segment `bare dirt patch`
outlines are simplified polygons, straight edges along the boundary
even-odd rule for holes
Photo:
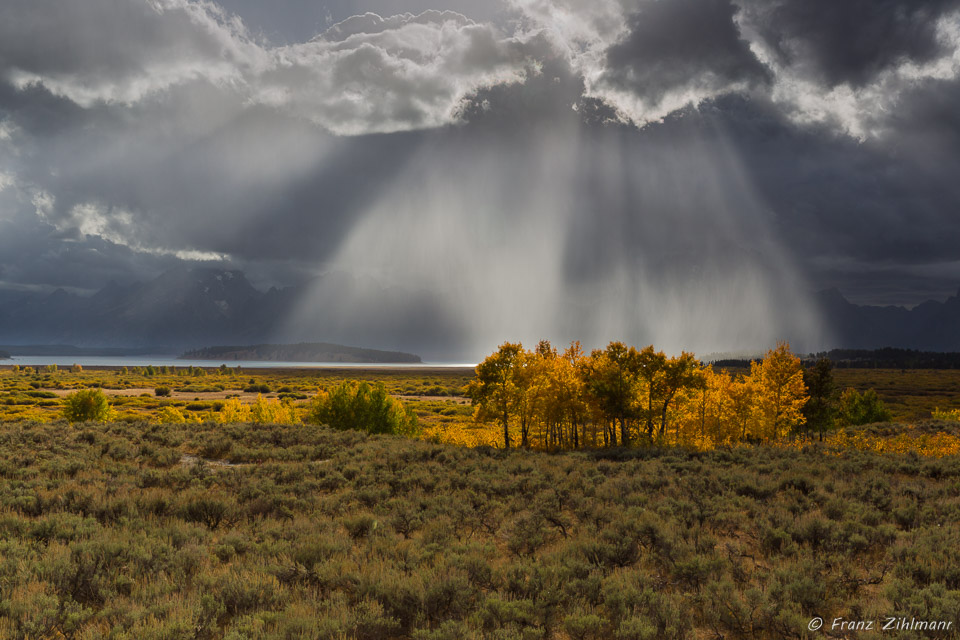
[[[211,467],[226,468],[236,468],[252,466],[251,463],[232,463],[226,460],[213,459],[209,459],[190,454],[183,454],[180,460],[180,465],[188,468],[197,466],[203,464]]]
[[[451,402],[452,403],[465,405],[470,404],[470,399],[462,396],[441,396],[419,395],[403,395],[393,394],[393,397],[404,400],[429,401]]]
[[[235,396],[245,403],[253,403],[260,394],[244,392],[233,390],[210,392],[191,392],[173,391],[168,395],[161,398],[184,400],[222,400]],[[139,388],[117,389],[102,388],[103,393],[110,397],[139,397],[145,395],[155,398],[155,392],[153,388]],[[49,391],[61,397],[65,396],[79,389],[42,389],[45,391]],[[276,394],[261,394],[266,398],[277,397]]]

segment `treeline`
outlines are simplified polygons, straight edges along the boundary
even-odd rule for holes
[[[952,352],[929,352],[888,347],[874,350],[836,349],[809,355],[802,359],[805,365],[813,364],[817,360],[824,359],[829,360],[835,368],[915,369],[960,369],[960,353]],[[712,362],[715,367],[732,368],[749,368],[750,360],[742,359],[721,359]]]
[[[836,368],[929,369],[960,369],[960,353],[950,352],[927,352],[907,349],[891,348],[883,348],[874,350],[863,350],[835,349],[828,352],[816,354],[817,358],[828,358]]]
[[[641,350],[613,341],[604,349],[585,354],[577,341],[561,353],[547,341],[541,341],[532,352],[517,343],[506,343],[476,367],[476,378],[466,387],[479,421],[497,421],[502,429],[504,447],[516,446],[552,449],[569,449],[647,444],[707,448],[743,441],[766,441],[803,430],[808,420],[803,411],[809,400],[801,360],[782,342],[759,362],[751,362],[749,373],[733,374],[701,363],[689,352],[671,358],[649,346]]]

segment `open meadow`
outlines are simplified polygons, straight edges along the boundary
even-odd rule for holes
[[[296,416],[304,415],[311,399],[321,390],[329,390],[344,382],[362,380],[373,384],[382,383],[388,393],[401,400],[418,418],[423,438],[456,444],[497,446],[500,435],[495,424],[477,424],[465,387],[474,376],[474,369],[445,367],[416,369],[358,368],[290,369],[182,368],[112,367],[85,370],[66,364],[54,367],[46,366],[15,369],[9,365],[0,367],[0,421],[31,420],[46,422],[60,417],[63,396],[79,389],[100,388],[110,399],[115,422],[158,421],[163,408],[176,409],[188,422],[221,419],[226,400],[234,399],[247,406],[259,400],[285,402],[294,407]],[[929,419],[935,410],[960,410],[960,370],[840,369],[833,371],[837,388],[874,389],[889,410],[894,421],[908,423]],[[732,373],[745,374],[747,370],[731,369]]]
[[[367,369],[345,368],[306,369],[241,369],[224,367],[188,368],[113,367],[83,370],[68,364],[56,367],[44,366],[15,371],[12,366],[0,366],[0,421],[23,420],[49,421],[60,417],[63,396],[80,389],[99,388],[109,397],[115,420],[121,422],[158,421],[164,408],[174,409],[187,421],[215,420],[222,416],[225,403],[233,398],[248,407],[258,401],[282,402],[292,406],[298,418],[305,414],[310,400],[321,390],[329,390],[347,381],[363,380],[373,384],[382,383],[389,394],[401,399],[417,415],[423,437],[469,445],[492,444],[498,434],[494,428],[476,424],[469,400],[463,397],[465,386],[474,374],[470,368]]]

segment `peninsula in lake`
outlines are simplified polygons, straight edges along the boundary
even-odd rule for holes
[[[307,362],[405,364],[422,362],[420,356],[408,353],[346,346],[329,343],[300,343],[296,344],[264,344],[244,346],[215,346],[189,351],[180,356],[181,359],[227,361],[229,360]]]

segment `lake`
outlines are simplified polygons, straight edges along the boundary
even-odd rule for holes
[[[68,367],[74,364],[78,364],[84,367],[122,367],[171,366],[179,368],[194,366],[198,367],[215,368],[223,364],[231,368],[239,366],[244,369],[265,368],[345,368],[368,369],[374,368],[391,369],[401,369],[472,368],[477,365],[468,363],[362,363],[316,362],[260,361],[234,360],[219,361],[213,360],[189,360],[167,355],[146,356],[37,356],[21,355],[0,361],[0,366],[43,366],[55,364],[61,367]]]

